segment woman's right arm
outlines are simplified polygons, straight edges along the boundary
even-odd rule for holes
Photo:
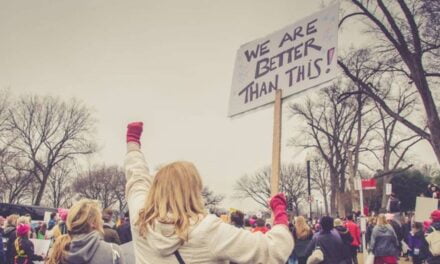
[[[150,175],[147,163],[145,160],[144,156],[140,149],[140,136],[141,138],[143,124],[140,121],[135,123],[130,123],[127,128],[127,152],[124,163],[126,180],[126,197],[128,205],[130,211],[131,219],[135,220],[141,208],[143,208],[146,197],[153,181],[153,177]]]

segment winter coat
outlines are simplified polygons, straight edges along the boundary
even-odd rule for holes
[[[408,246],[411,251],[412,256],[417,256],[419,260],[423,260],[430,256],[429,250],[429,246],[425,238],[423,231],[420,230],[414,234],[409,233],[408,238]]]
[[[125,163],[125,173],[127,181],[126,189],[128,206],[130,211],[134,249],[137,264],[154,264],[158,263],[165,264],[173,264],[178,263],[174,254],[177,249],[186,263],[197,263],[216,264],[233,262],[242,263],[285,263],[291,252],[294,244],[292,236],[286,225],[276,225],[265,234],[260,232],[254,233],[244,229],[240,229],[226,223],[214,215],[201,215],[198,222],[192,222],[189,231],[188,241],[182,244],[180,239],[175,234],[175,225],[156,222],[153,228],[149,227],[145,238],[140,236],[138,227],[133,225],[137,220],[140,211],[143,207],[145,200],[154,179],[150,174],[147,164],[138,144],[129,143]]]
[[[440,256],[433,256],[430,251],[429,251],[429,255],[427,259],[426,260],[428,264],[439,264],[440,262]],[[427,228],[426,234],[428,234],[434,231],[434,229],[436,230],[440,230],[440,222],[434,222],[429,226],[431,227]],[[428,249],[429,249],[429,245],[428,244]]]
[[[34,250],[34,246],[32,242],[26,237],[19,237],[14,241],[14,246],[16,250],[16,257],[15,255],[16,264],[31,264],[35,263],[32,261],[42,261],[44,257],[37,255],[35,255]]]
[[[102,238],[101,234],[96,231],[90,233],[73,236],[70,246],[69,251],[65,253],[65,256],[61,264],[76,264],[80,263],[95,264],[125,264],[121,249],[119,246],[114,244],[105,242]]]
[[[370,243],[370,249],[376,257],[385,256],[399,256],[400,253],[399,246],[396,235],[392,227],[388,225],[382,226],[376,225],[373,230]]]
[[[366,236],[366,243],[369,247],[370,243],[371,237],[374,226],[375,225],[368,225],[367,228],[365,236]]]
[[[12,264],[14,263],[15,249],[14,243],[17,237],[16,234],[16,227],[14,226],[9,226],[4,229],[4,236],[7,240],[6,247],[6,263],[8,264]]]
[[[336,226],[335,228],[338,232],[342,240],[344,249],[343,248],[344,259],[351,259],[352,255],[351,254],[351,246],[353,241],[353,237],[352,236],[347,228],[343,226]]]
[[[118,227],[117,231],[120,241],[121,244],[124,244],[129,242],[132,241],[132,236],[131,232],[130,223],[129,222],[125,222],[124,224]]]
[[[117,231],[111,227],[108,223],[104,223],[103,227],[104,233],[104,241],[109,243],[113,243],[119,245],[121,244]]]
[[[358,225],[352,221],[347,221],[345,225],[353,239],[352,240],[351,245],[354,246],[358,247],[361,244],[360,239],[360,229]]]
[[[319,264],[340,264],[345,263],[345,256],[340,253],[344,251],[343,242],[337,230],[333,229],[331,232],[327,232],[321,231],[313,236],[312,240],[309,244],[306,250],[308,256],[310,256],[317,246],[319,246],[324,256],[324,261]]]
[[[294,237],[295,245],[293,252],[293,255],[299,258],[307,256],[306,253],[307,247],[311,240],[312,240],[313,234],[310,230],[309,234],[306,237],[302,238],[298,238],[294,229],[293,232]]]
[[[0,244],[1,242],[0,247],[0,263],[3,264],[6,262],[6,258],[3,245],[3,232],[0,232]]]

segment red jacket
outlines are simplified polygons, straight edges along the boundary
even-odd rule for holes
[[[353,238],[353,240],[351,244],[353,246],[358,246],[361,244],[360,241],[360,229],[357,224],[352,221],[346,221],[345,225],[349,232]]]

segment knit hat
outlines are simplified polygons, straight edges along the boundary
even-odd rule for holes
[[[431,214],[431,218],[433,222],[440,222],[440,210],[434,210]]]
[[[26,236],[29,232],[31,228],[29,224],[19,224],[17,227],[16,231],[18,236],[23,237],[21,236]]]
[[[68,214],[68,210],[63,208],[58,208],[58,212],[59,216],[61,219],[61,220],[65,222],[67,218]]]
[[[334,220],[334,226],[343,226],[343,223],[341,219],[337,218]]]

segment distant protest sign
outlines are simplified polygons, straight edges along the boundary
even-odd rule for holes
[[[415,217],[415,221],[418,222],[423,222],[427,220],[429,220],[431,213],[438,208],[438,200],[433,198],[423,197],[417,197],[416,200]]]
[[[276,89],[283,89],[283,98],[330,81],[336,77],[337,58],[338,14],[339,5],[334,5],[284,28],[266,37],[261,38],[241,46],[237,53],[230,97],[228,115],[232,116],[273,102]]]

